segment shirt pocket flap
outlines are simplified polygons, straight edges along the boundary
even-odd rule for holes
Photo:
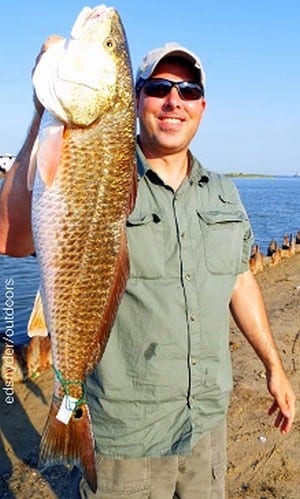
[[[238,222],[242,222],[247,220],[245,213],[243,211],[239,210],[227,212],[220,211],[214,210],[216,211],[205,211],[207,212],[197,210],[198,215],[207,225],[222,224]]]
[[[156,210],[156,213],[152,213],[142,216],[138,217],[134,214],[129,216],[127,220],[126,224],[128,227],[141,226],[146,225],[150,223],[159,223],[161,220],[161,215]]]

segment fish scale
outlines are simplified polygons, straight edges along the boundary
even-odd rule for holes
[[[124,194],[118,195],[119,193],[129,192],[129,188],[132,181],[132,174],[128,179],[128,189],[124,188],[125,179],[118,167],[118,162],[114,161],[114,166],[118,174],[114,180],[111,175],[110,189],[106,194],[106,204],[102,195],[99,204],[94,201],[90,191],[79,191],[80,196],[74,195],[73,188],[65,192],[66,199],[76,200],[74,207],[72,201],[65,220],[61,220],[51,228],[56,235],[57,250],[53,252],[58,255],[57,262],[50,263],[47,257],[50,253],[41,248],[41,262],[44,258],[43,268],[48,269],[53,265],[58,271],[56,284],[45,274],[46,285],[57,290],[55,313],[57,333],[61,331],[70,336],[70,341],[64,341],[62,345],[79,341],[82,349],[88,348],[93,351],[94,343],[98,344],[98,338],[94,335],[92,344],[87,335],[79,336],[78,331],[82,330],[83,323],[86,332],[91,328],[94,332],[96,322],[100,323],[99,311],[104,308],[109,290],[107,284],[114,275],[115,258],[120,244],[120,233],[124,224],[128,201],[124,203]],[[69,378],[71,374],[75,380],[83,375],[77,376],[73,366],[69,368],[69,360],[61,348],[54,352],[54,357],[62,358],[60,362],[60,369],[63,373],[64,378]],[[50,194],[50,202],[45,195],[39,208],[41,212],[49,217],[49,205],[53,206]],[[92,218],[95,222],[94,230],[90,231],[91,225],[82,227],[82,217],[88,220]],[[72,322],[66,330],[66,316],[72,315],[72,307],[76,312],[76,317],[73,317]],[[103,160],[104,151],[98,148],[96,161]],[[73,171],[73,185],[80,185],[80,178],[76,179],[76,175]],[[96,177],[93,174],[94,183],[97,176],[102,187],[101,168]],[[112,222],[117,219],[118,230],[111,230]],[[71,185],[62,175],[61,185]],[[120,223],[120,211],[121,201],[123,205],[123,216]],[[70,394],[76,397],[78,390],[75,386]],[[99,254],[96,246],[100,234],[101,238],[98,243],[102,250]],[[91,147],[93,142],[86,141],[87,150]],[[76,205],[86,207],[84,214]],[[70,164],[67,159],[66,170],[68,175]],[[98,304],[97,308],[91,303],[94,299]],[[84,156],[85,150],[81,147],[80,153]],[[104,280],[106,284],[105,290],[101,284]],[[82,272],[82,267],[86,267],[86,273]],[[79,164],[81,157],[76,154]],[[89,286],[89,294],[85,293]],[[42,223],[40,216],[38,224]],[[110,201],[114,195],[114,202]],[[70,300],[73,306],[69,305]],[[47,245],[49,240],[47,236]],[[72,292],[70,297],[70,288]]]
[[[136,193],[135,136],[135,107],[132,74],[125,34],[118,14],[115,10],[102,7],[94,16],[92,9],[86,21],[89,25],[87,44],[91,39],[90,21],[95,18],[92,34],[93,43],[98,38],[107,52],[107,62],[110,71],[115,66],[116,77],[108,80],[113,82],[110,89],[106,81],[92,94],[74,82],[74,99],[70,93],[72,86],[68,84],[68,94],[66,99],[59,93],[58,117],[45,117],[44,127],[39,136],[35,159],[37,170],[34,182],[32,208],[33,231],[36,251],[41,273],[41,292],[47,327],[50,334],[55,378],[53,400],[41,442],[40,461],[41,466],[61,462],[77,464],[83,471],[91,489],[95,492],[97,485],[93,437],[89,412],[84,390],[84,381],[102,356],[128,276],[128,259],[125,232],[126,218],[133,207]],[[48,89],[44,93],[43,84],[52,85],[60,92],[64,85],[55,86],[56,72],[45,81],[44,72],[39,70],[34,80],[37,94],[47,109]],[[69,422],[63,423],[56,418],[65,395],[74,397],[77,401]],[[78,115],[84,112],[87,93],[88,99],[86,109],[87,119],[81,115],[80,120],[88,122],[91,111],[91,94],[95,99],[95,109],[99,109],[99,116],[87,126],[77,125]],[[84,39],[85,16],[81,16],[80,21],[76,26],[76,34]],[[61,106],[69,119],[68,123],[58,121]],[[56,101],[48,104],[52,112],[56,109]],[[56,155],[54,145],[60,147],[60,154]],[[108,32],[112,43],[106,44]],[[42,79],[43,85],[39,85],[39,74]],[[66,50],[67,45],[63,44],[61,50]],[[39,64],[45,64],[42,57]]]

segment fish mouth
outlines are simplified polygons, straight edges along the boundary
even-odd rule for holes
[[[115,9],[111,7],[107,7],[107,6],[103,4],[94,8],[84,7],[77,18],[73,26],[71,33],[71,38],[77,39],[81,38],[83,33],[91,30],[95,24],[99,22],[99,20],[104,19],[112,15],[113,12],[115,12]]]

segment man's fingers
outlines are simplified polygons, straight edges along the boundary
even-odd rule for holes
[[[63,38],[62,36],[55,34],[53,34],[48,37],[43,44],[37,57],[36,56],[35,64],[32,70],[32,76],[38,63],[42,55],[47,51],[50,46],[62,40]],[[38,99],[36,94],[34,90],[33,99],[33,101],[36,109],[40,116],[41,116],[44,110],[43,106]]]
[[[42,55],[47,51],[50,46],[62,40],[64,38],[61,36],[56,34],[52,34],[45,40],[43,44],[37,57],[36,58],[34,67],[32,71],[32,75]]]
[[[275,400],[269,409],[267,414],[272,415],[278,410],[278,412],[275,419],[274,425],[276,428],[280,428],[281,433],[288,433],[291,429],[294,417],[287,405],[284,408],[280,409],[279,405]]]
[[[63,38],[61,35],[53,34],[46,39],[42,47],[43,51],[46,51],[49,47],[55,43],[56,43],[62,40]]]
[[[279,411],[275,419],[275,423],[274,424],[277,429],[281,424],[282,422],[285,418],[281,411]]]
[[[278,405],[276,401],[275,400],[270,408],[269,407],[268,414],[271,415],[278,409]]]

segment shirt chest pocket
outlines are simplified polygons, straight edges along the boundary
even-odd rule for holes
[[[151,213],[142,217],[130,216],[127,221],[126,226],[127,241],[128,245],[130,264],[130,276],[135,278],[156,279],[162,277],[164,273],[164,250],[163,227],[161,216],[157,213]]]
[[[238,273],[241,264],[243,247],[243,239],[246,217],[243,211],[238,210],[229,212],[215,211],[197,211],[201,230],[203,243],[206,266],[208,271],[213,274],[233,274]]]

